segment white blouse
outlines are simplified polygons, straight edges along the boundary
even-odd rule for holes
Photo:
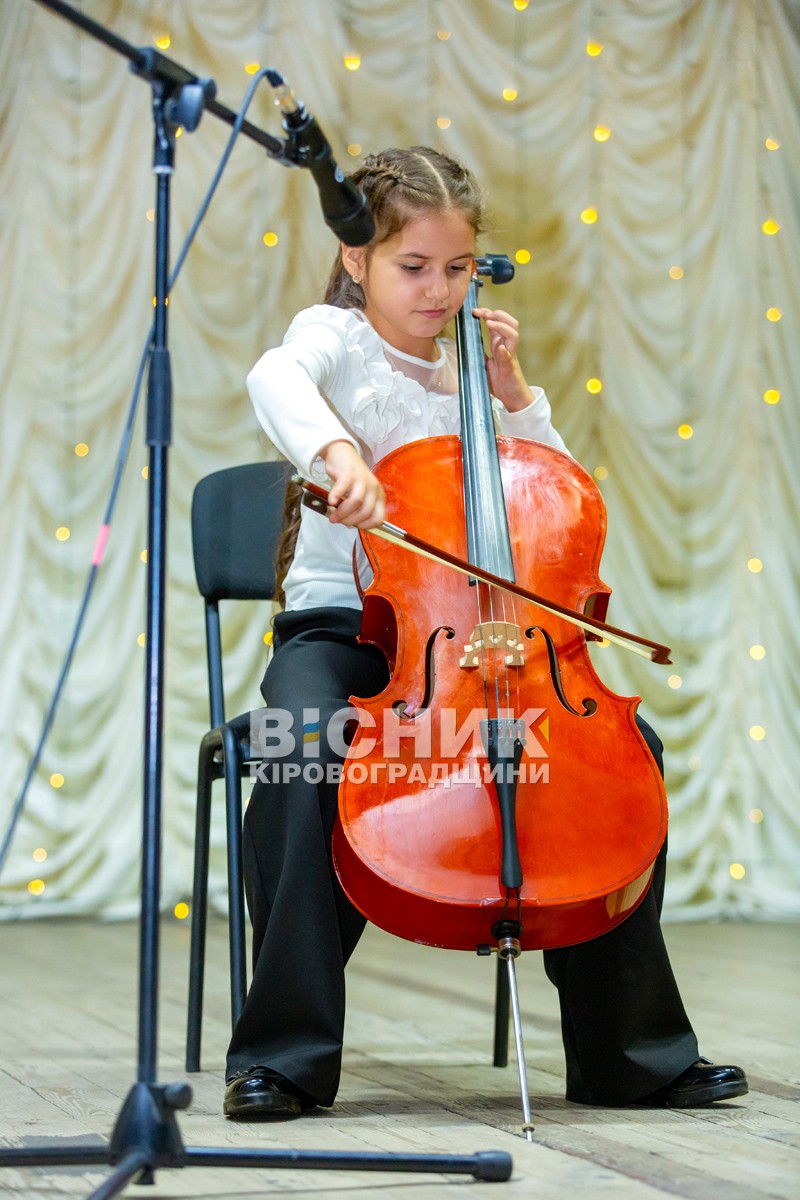
[[[396,448],[417,439],[460,432],[460,418],[455,344],[449,339],[438,339],[439,356],[433,363],[404,354],[382,340],[360,310],[318,304],[297,314],[280,346],[265,352],[247,376],[247,386],[258,420],[275,446],[305,478],[329,484],[319,452],[335,439],[353,443],[370,467]],[[333,605],[361,609],[361,601],[353,572],[353,550],[355,545],[361,587],[369,583],[370,569],[355,528],[331,524],[318,514],[304,507],[294,559],[284,582],[288,610]],[[542,389],[534,387],[530,406],[513,414],[494,400],[496,423],[503,434],[536,440],[564,450],[564,442],[551,424],[551,407]]]

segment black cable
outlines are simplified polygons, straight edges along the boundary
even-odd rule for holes
[[[43,723],[39,739],[28,766],[21,790],[15,802],[0,851],[0,874],[3,868],[19,818],[22,812],[29,787],[40,761],[75,654],[99,568],[101,564],[110,532],[111,520],[129,453],[142,385],[152,346],[153,328],[151,324],[137,371],[127,419],[117,457],[117,463],[108,504],[95,544],[91,565],[74,629],[54,692]],[[169,291],[171,292],[220,181],[237,137],[241,131],[246,113],[259,84],[271,68],[267,67],[259,70],[250,83],[241,108],[234,120],[232,131],[209,188],[180,251],[169,279]]]

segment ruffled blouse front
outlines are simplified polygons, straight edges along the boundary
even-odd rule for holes
[[[259,421],[279,451],[307,478],[327,481],[320,452],[333,440],[350,440],[371,467],[394,449],[420,438],[459,433],[460,419],[455,345],[450,339],[438,339],[439,357],[431,363],[401,353],[382,341],[361,311],[318,304],[296,315],[281,346],[266,352],[248,375],[247,386]],[[353,549],[356,545],[362,587],[370,571],[355,529],[331,524],[311,510],[304,509],[295,557],[285,581],[287,608],[292,610],[327,605],[362,607],[352,570]],[[541,389],[533,388],[531,405],[520,412],[508,413],[499,405],[499,424],[504,433],[540,440],[563,449],[564,443],[550,424],[550,405]]]

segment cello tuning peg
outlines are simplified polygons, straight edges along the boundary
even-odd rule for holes
[[[489,276],[492,283],[499,284],[507,283],[513,279],[515,272],[514,266],[506,254],[486,254],[476,259],[476,269],[478,276]]]

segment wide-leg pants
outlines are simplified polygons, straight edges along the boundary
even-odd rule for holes
[[[324,736],[330,719],[347,708],[350,695],[373,696],[385,688],[389,675],[381,653],[356,641],[362,614],[356,610],[328,608],[278,614],[275,620],[274,653],[261,687],[266,704],[281,716],[281,728],[293,731],[280,758],[269,758],[254,787],[245,817],[243,850],[247,900],[253,928],[253,979],[228,1051],[227,1078],[258,1064],[280,1073],[324,1107],[333,1103],[339,1083],[345,1008],[345,967],[366,922],[345,897],[331,864],[331,836],[337,809],[338,785],[324,779],[326,765],[342,761],[341,746],[331,746]],[[582,945],[544,952],[545,969],[559,992],[567,1071],[567,1098],[585,1103],[616,1105],[632,1102],[671,1080],[699,1057],[696,1040],[681,1001],[663,940],[659,921],[665,874],[666,846],[657,859],[652,886],[636,911],[612,932]],[[660,762],[660,741],[642,721],[642,732]],[[319,764],[318,771],[303,771],[311,761]]]

